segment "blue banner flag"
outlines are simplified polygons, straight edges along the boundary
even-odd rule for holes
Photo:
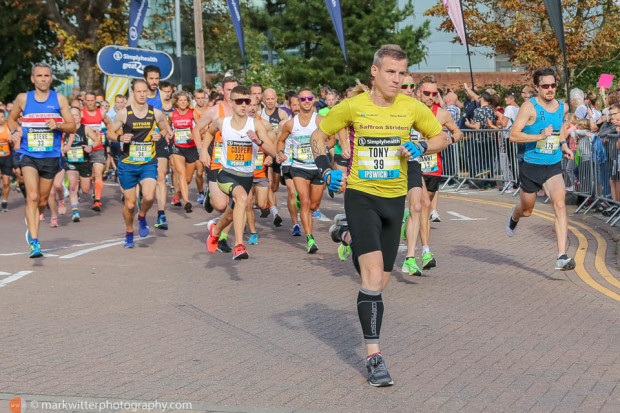
[[[342,19],[340,0],[325,0],[326,5],[327,7],[334,26],[340,45],[345,61],[346,63],[347,59]]]
[[[148,6],[148,0],[132,0],[131,2],[129,20],[129,39],[128,43],[129,47],[136,48],[138,47],[138,41],[141,35],[144,20]]]
[[[232,21],[237,37],[242,57],[244,62],[244,66],[247,66],[246,62],[244,46],[244,38],[242,25],[241,18],[241,14],[238,0],[227,0],[227,2]]]

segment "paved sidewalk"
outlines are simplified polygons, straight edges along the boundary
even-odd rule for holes
[[[42,248],[54,248],[42,260],[27,259],[22,208],[1,215],[3,235],[0,242],[0,349],[0,412],[8,411],[9,400],[19,395],[28,412],[43,412],[43,402],[190,402],[189,411],[221,411],[232,412],[271,411],[499,412],[545,411],[620,412],[620,271],[617,265],[616,231],[590,216],[571,216],[570,254],[578,256],[578,269],[566,273],[554,271],[556,252],[550,205],[537,205],[536,214],[520,223],[515,238],[507,237],[503,227],[515,198],[492,191],[464,191],[442,194],[438,204],[442,222],[432,223],[431,246],[439,265],[419,278],[399,272],[405,253],[400,253],[389,285],[384,293],[385,311],[381,347],[396,385],[389,388],[373,388],[365,383],[364,348],[355,305],[359,281],[351,262],[340,262],[327,232],[330,222],[315,220],[315,237],[320,250],[315,256],[306,254],[304,237],[290,237],[290,220],[285,206],[280,207],[285,226],[275,229],[268,219],[257,218],[260,234],[258,246],[248,246],[250,260],[233,262],[230,254],[208,254],[204,247],[208,214],[198,208],[189,216],[176,207],[169,211],[170,231],[152,230],[150,238],[137,241],[135,250],[125,250],[119,243],[124,231],[118,202],[110,200],[100,217],[86,210],[81,223],[73,224],[64,216],[58,229],[41,228]],[[321,210],[329,219],[342,210],[342,196],[325,198]],[[281,204],[286,194],[278,193]]]

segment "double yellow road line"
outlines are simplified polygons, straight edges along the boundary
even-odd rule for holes
[[[575,255],[575,260],[576,264],[575,271],[579,278],[587,285],[605,295],[615,300],[620,302],[620,295],[601,284],[596,281],[585,268],[585,259],[589,246],[588,241],[582,230],[586,231],[593,236],[596,241],[597,245],[596,253],[594,259],[595,268],[599,275],[608,283],[616,288],[620,289],[620,281],[611,274],[605,263],[605,258],[607,247],[607,241],[597,232],[593,230],[586,225],[569,219],[569,225],[568,229],[574,234],[578,241],[577,251]],[[452,199],[490,205],[506,208],[511,208],[515,204],[473,198],[469,198],[445,193],[440,196]],[[554,214],[546,211],[534,210],[532,214],[549,221],[554,222],[555,218]]]

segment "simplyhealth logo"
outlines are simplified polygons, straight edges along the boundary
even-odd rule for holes
[[[21,408],[22,404],[21,397],[14,397],[9,403],[9,408],[11,412],[12,413],[20,413],[22,412]]]

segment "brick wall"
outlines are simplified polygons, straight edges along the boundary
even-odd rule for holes
[[[506,86],[517,84],[532,84],[530,73],[526,72],[473,72],[475,85],[488,85],[499,84]],[[439,88],[449,88],[457,90],[463,88],[463,83],[467,83],[471,88],[471,77],[469,72],[442,72],[440,73],[414,73],[414,81],[417,83],[424,75],[434,75],[437,79]]]

